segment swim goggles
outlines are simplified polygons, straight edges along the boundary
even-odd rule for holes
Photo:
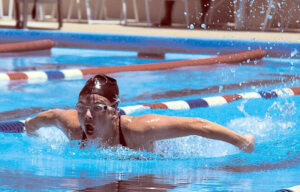
[[[90,106],[85,105],[81,103],[78,103],[75,105],[75,109],[80,113],[85,113],[88,109],[92,112],[97,113],[101,113],[108,109],[111,110],[115,108],[112,107],[107,105],[101,104],[97,104]]]

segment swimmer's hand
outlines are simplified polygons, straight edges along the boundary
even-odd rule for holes
[[[30,120],[33,118],[27,118],[25,121],[25,127],[26,133],[30,136],[39,136],[37,135],[39,134],[35,133],[35,128],[34,130],[32,126],[30,126]]]
[[[244,137],[244,141],[242,143],[239,148],[245,152],[245,153],[249,153],[253,152],[255,145],[255,140],[253,136],[249,134],[247,134],[242,137]]]

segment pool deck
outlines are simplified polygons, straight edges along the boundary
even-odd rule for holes
[[[65,22],[64,23],[61,31],[83,32],[98,33],[109,33],[116,34],[137,35],[166,36],[175,37],[189,37],[221,39],[229,39],[252,40],[277,41],[291,42],[295,42],[300,43],[300,33],[286,32],[282,33],[278,32],[266,32],[244,31],[233,31],[217,30],[185,29],[183,25],[170,28],[148,27],[143,23],[130,23],[126,26],[124,25],[120,25],[118,21],[105,21],[102,23],[89,24],[85,23]],[[30,21],[28,25],[30,27],[37,28],[35,27],[54,29],[58,24],[54,22],[36,22]],[[0,20],[1,25],[14,26],[14,21],[10,21]]]
[[[192,29],[165,28],[151,27],[131,25],[126,26],[118,24],[93,24],[89,25],[85,24],[80,24],[66,23],[62,29],[62,31],[75,31],[84,32],[107,33],[123,34],[138,35],[150,35],[159,36],[182,37],[195,37],[223,39],[227,39],[257,40],[263,40],[293,42],[300,42],[300,33],[291,33],[269,32],[265,32],[243,31],[232,31],[210,30],[202,30],[198,29],[190,30]]]

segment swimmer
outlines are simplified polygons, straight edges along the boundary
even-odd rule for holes
[[[136,150],[142,150],[153,151],[153,143],[158,140],[194,135],[224,141],[229,143],[248,153],[252,152],[254,148],[254,140],[253,136],[248,134],[244,135],[240,135],[225,127],[207,120],[195,118],[168,116],[153,114],[137,116],[120,115],[118,111],[119,95],[119,91],[116,79],[100,74],[89,79],[79,94],[78,101],[75,108],[70,110],[55,109],[42,112],[32,118],[26,119],[25,124],[26,130],[29,135],[35,135],[35,131],[42,127],[55,126],[61,129],[70,140],[81,140],[83,144],[86,141],[93,141],[100,142],[106,146],[110,146],[121,145]]]

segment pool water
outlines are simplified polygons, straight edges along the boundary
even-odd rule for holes
[[[154,153],[130,150],[121,146],[103,149],[92,145],[82,151],[75,141],[69,142],[65,135],[55,127],[43,128],[38,131],[39,137],[30,137],[25,134],[0,134],[0,164],[0,191],[68,191],[72,190],[87,191],[145,191],[149,190],[164,191],[275,191],[279,189],[299,185],[300,161],[299,126],[300,96],[272,99],[259,99],[239,100],[222,106],[199,108],[188,110],[173,110],[163,109],[139,111],[131,115],[155,113],[174,116],[199,117],[221,124],[241,134],[251,133],[256,138],[256,145],[253,153],[246,154],[229,144],[194,136],[158,141]],[[181,68],[165,71],[143,72],[128,72],[111,74],[118,82],[120,89],[121,107],[140,104],[192,99],[238,93],[264,91],[279,88],[300,86],[300,59],[290,58],[265,58],[259,61],[252,61],[236,64],[219,64],[207,66]],[[23,120],[43,110],[54,108],[73,108],[77,101],[78,95],[86,79],[80,80],[53,80],[42,83],[25,84],[21,83],[1,84],[0,100],[1,106],[0,121]],[[88,49],[52,48],[50,57],[46,56],[36,57],[0,58],[2,72],[12,71],[39,70],[104,66],[114,66],[160,62],[174,60],[201,58],[209,57],[214,55],[167,53],[165,60],[137,58],[137,51],[116,51]]]

